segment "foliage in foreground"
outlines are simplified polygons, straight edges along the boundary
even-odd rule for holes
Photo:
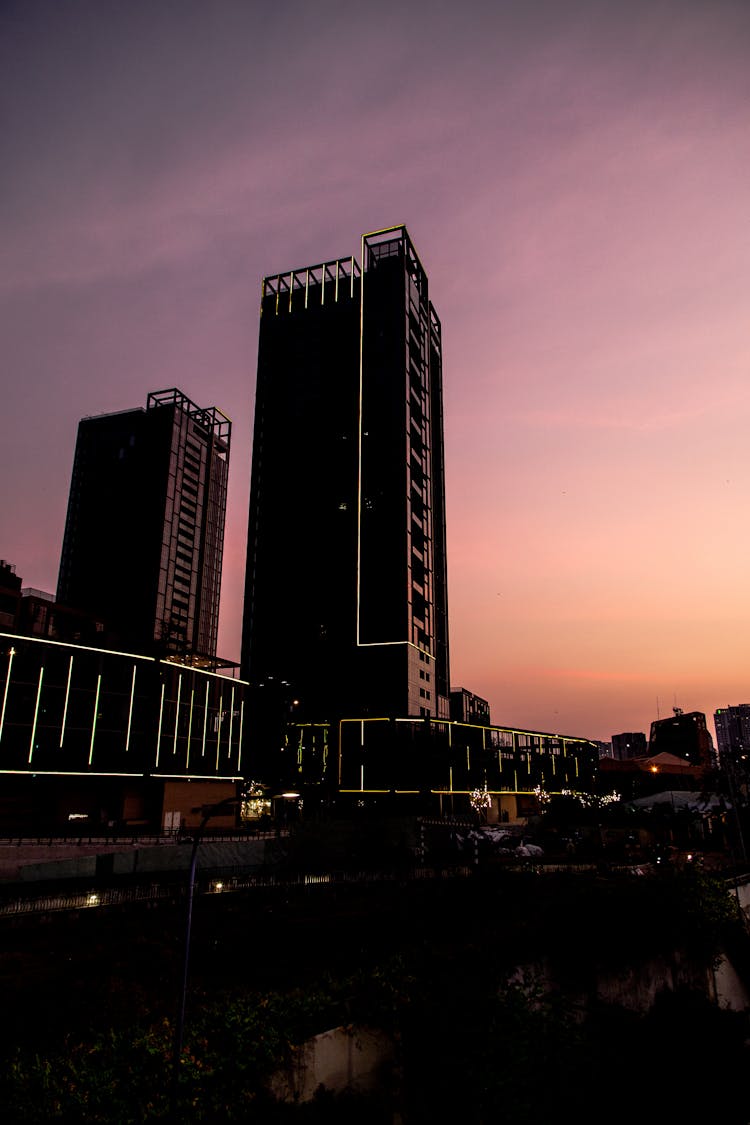
[[[498,954],[495,914],[509,909],[512,886],[518,895],[511,956],[547,950],[568,966],[615,948],[620,964],[681,944],[708,963],[725,933],[737,924],[736,908],[721,882],[692,870],[684,874],[628,883],[576,880],[558,886],[533,877],[527,882],[462,883],[418,902],[421,913],[429,902],[444,912],[432,915],[417,947],[404,939],[404,955],[362,972],[333,979],[322,975],[312,987],[285,992],[243,993],[241,988],[192,997],[181,1072],[179,1116],[185,1122],[332,1123],[356,1120],[363,1125],[391,1122],[396,1104],[406,1125],[454,1119],[472,1125],[503,1119],[504,1125],[524,1125],[568,1115],[580,1122],[671,1119],[696,1120],[695,1111],[731,1125],[750,1119],[739,1078],[748,1066],[745,1016],[719,1011],[699,994],[683,992],[663,997],[650,1014],[641,1017],[616,1008],[577,1012],[563,996],[508,983],[508,965]],[[80,1121],[124,1125],[169,1119],[172,1026],[167,1020],[85,1036],[71,1033],[58,1050],[16,1052],[0,1085],[5,1119],[13,1122]],[[400,1050],[401,1082],[375,1099],[322,1096],[308,1106],[278,1106],[263,1092],[266,1077],[294,1055],[295,1046],[311,1035],[342,1023],[368,1023],[392,1031]],[[573,914],[562,916],[560,901],[567,902]]]
[[[179,1108],[182,1119],[193,1121],[284,1122],[297,1108],[278,1105],[265,1093],[265,1080],[292,1057],[296,1046],[312,1035],[351,1019],[371,1022],[385,1028],[394,1028],[400,1007],[406,1003],[411,979],[398,961],[385,969],[337,981],[325,980],[319,987],[282,994],[231,996],[193,1001],[194,1012],[181,1060]],[[115,1030],[84,1040],[69,1038],[59,1051],[43,1055],[17,1051],[0,1086],[5,1119],[20,1123],[62,1120],[128,1125],[170,1118],[173,1025],[167,1020],[146,1028]],[[309,1120],[336,1120],[332,1106],[325,1098],[300,1111]],[[363,1106],[355,1116],[367,1122],[369,1109]],[[358,1099],[343,1099],[347,1105]]]

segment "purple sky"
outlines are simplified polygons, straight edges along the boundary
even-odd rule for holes
[[[494,722],[604,738],[620,730],[642,730],[674,705],[705,711],[750,700],[750,305],[750,4],[691,0],[424,2],[161,0],[5,0],[0,11],[0,327],[5,377],[0,442],[0,555],[15,563],[26,584],[54,591],[79,417],[145,404],[148,391],[176,385],[202,405],[216,405],[234,420],[220,651],[238,657],[260,281],[263,275],[355,253],[361,232],[406,222],[427,271],[444,335],[452,681],[490,698]]]

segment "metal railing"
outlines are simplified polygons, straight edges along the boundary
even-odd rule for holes
[[[265,872],[236,876],[219,874],[215,870],[208,878],[204,871],[195,886],[199,894],[229,893],[260,889],[302,889],[321,886],[399,882],[415,880],[468,877],[474,869],[466,865],[455,865],[440,868],[420,867],[398,871],[376,871],[301,873],[293,875]],[[187,892],[187,884],[174,882],[154,883],[124,887],[94,888],[70,890],[34,896],[17,896],[0,903],[0,917],[6,917],[126,905],[139,902],[182,899]]]

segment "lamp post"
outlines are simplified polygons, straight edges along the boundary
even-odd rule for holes
[[[205,827],[210,819],[240,804],[244,798],[244,792],[237,796],[227,798],[214,805],[199,806],[191,811],[203,813],[200,824],[194,833],[189,867],[187,905],[181,983],[173,1043],[171,1109],[172,1120],[177,1120],[177,1115],[181,1057],[183,1044],[192,923],[192,918],[198,850]]]

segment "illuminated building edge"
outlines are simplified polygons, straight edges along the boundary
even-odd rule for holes
[[[242,753],[247,708],[244,681],[157,658],[0,632],[0,774],[186,778],[239,781],[245,772]]]
[[[506,794],[532,795],[539,789],[552,793],[573,789],[588,792],[596,787],[598,755],[596,745],[585,738],[495,726],[487,726],[433,719],[375,717],[343,719],[337,723],[300,723],[289,726],[285,740],[286,779],[300,787],[330,787],[342,794],[397,794],[468,795],[480,788],[495,796]]]

